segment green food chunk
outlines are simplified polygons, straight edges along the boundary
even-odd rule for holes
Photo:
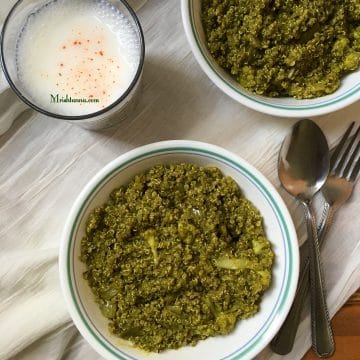
[[[252,269],[256,268],[258,263],[257,261],[252,261],[246,258],[230,258],[226,256],[222,256],[224,257],[221,257],[215,261],[216,265],[220,268],[233,270]]]
[[[213,336],[229,334],[240,320],[254,315],[259,309],[262,295],[271,284],[271,274],[274,254],[264,232],[261,214],[243,195],[234,179],[224,175],[215,167],[202,167],[191,164],[180,163],[154,166],[144,173],[136,175],[128,184],[112,191],[107,202],[94,210],[89,216],[85,235],[81,242],[81,259],[86,265],[84,276],[93,292],[102,314],[108,319],[110,332],[117,336],[130,341],[133,345],[150,352],[158,352],[195,344],[201,340]]]
[[[151,249],[153,256],[155,265],[158,264],[159,259],[158,261],[157,242],[155,236],[155,230],[153,229],[149,229],[144,232],[143,236],[148,243]]]

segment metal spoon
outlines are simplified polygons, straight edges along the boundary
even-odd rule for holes
[[[327,357],[332,355],[334,351],[334,341],[326,301],[324,284],[320,260],[320,256],[316,225],[315,215],[311,203],[313,197],[320,189],[325,182],[329,172],[330,161],[328,144],[324,135],[319,127],[311,120],[304,119],[296,123],[293,128],[291,133],[285,139],[282,145],[279,156],[278,171],[280,180],[284,188],[301,202],[304,208],[307,227],[310,262],[311,312],[312,336],[312,344],[314,352],[320,357]]]

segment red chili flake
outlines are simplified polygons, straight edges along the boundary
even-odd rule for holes
[[[103,51],[100,51],[99,53],[102,57],[104,55]]]
[[[73,45],[77,45],[78,43],[79,42],[75,41],[74,40]]]
[[[65,65],[62,63],[60,63],[60,66],[63,67]]]
[[[93,95],[89,95],[89,98],[93,98]]]

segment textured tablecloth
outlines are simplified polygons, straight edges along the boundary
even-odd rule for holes
[[[107,163],[123,153],[140,145],[167,139],[190,139],[213,143],[231,150],[257,167],[279,190],[290,210],[298,230],[300,244],[304,240],[303,217],[298,204],[280,188],[276,168],[277,156],[281,141],[288,132],[295,120],[270,117],[245,108],[222,93],[203,73],[195,60],[185,37],[181,21],[179,0],[150,0],[138,12],[146,37],[146,57],[143,80],[143,90],[140,103],[132,117],[117,128],[101,132],[90,132],[76,126],[27,111],[17,118],[10,130],[0,137],[0,359],[101,359],[80,336],[68,315],[60,289],[57,265],[58,248],[65,220],[77,195],[93,175]],[[360,285],[360,221],[360,185],[350,201],[336,216],[335,223],[322,250],[330,312],[332,316]],[[341,111],[315,119],[326,134],[330,144],[335,143],[351,120],[359,120],[360,106],[360,102]],[[300,326],[294,350],[285,359],[300,359],[310,346],[310,322],[308,312]],[[1,22],[13,2],[7,0],[0,0]],[[259,359],[280,359],[266,348]]]

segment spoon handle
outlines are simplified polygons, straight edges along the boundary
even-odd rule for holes
[[[305,262],[299,277],[299,281],[294,301],[288,314],[286,319],[277,334],[274,338],[271,343],[271,347],[273,351],[280,355],[284,355],[288,354],[292,350],[294,343],[299,323],[300,323],[301,310],[307,296],[309,288],[309,262],[308,257]]]
[[[325,289],[320,260],[320,254],[316,226],[315,216],[312,208],[310,202],[303,201],[308,235],[309,256],[310,266],[310,283],[311,305],[312,344],[313,349],[318,357],[330,357],[334,352],[334,342],[332,330],[326,300]]]
[[[301,312],[304,307],[304,304],[308,294],[309,288],[309,248],[307,240],[300,248],[301,260],[301,269],[296,294],[290,310],[282,326],[272,341],[271,346],[272,350],[278,354],[283,355],[290,353],[293,347],[301,316]],[[323,215],[323,218],[318,230],[318,241],[321,248],[330,225],[331,227],[334,212],[334,208],[325,203]]]

